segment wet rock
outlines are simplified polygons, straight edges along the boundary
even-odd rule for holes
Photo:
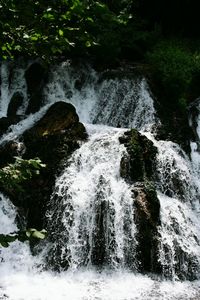
[[[137,260],[140,262],[139,269],[144,272],[161,272],[161,267],[158,261],[158,250],[159,236],[157,227],[160,225],[160,205],[153,183],[138,183],[134,185],[132,190],[134,199],[135,214],[134,215],[137,228],[137,239],[138,243],[137,248]]]
[[[197,132],[198,122],[198,118],[200,111],[200,98],[197,98],[196,100],[189,105],[188,110],[191,123],[191,127],[193,132],[193,140],[197,142],[198,143],[200,142],[199,139],[198,133]]]
[[[150,180],[153,176],[154,164],[155,157],[157,150],[153,143],[144,136],[140,134],[137,130],[133,129],[130,132],[126,132],[124,136],[120,137],[120,142],[124,144],[127,149],[128,155],[122,158],[120,168],[121,176],[127,180],[132,181],[142,181],[146,179]]]
[[[27,110],[26,109],[26,114],[34,113],[38,111],[41,106],[42,102],[42,93],[43,87],[47,79],[47,71],[45,67],[41,64],[37,62],[35,62],[26,70],[25,75],[29,97],[29,104]]]
[[[13,116],[9,117],[4,117],[0,118],[0,136],[1,136],[5,133],[7,132],[8,128],[12,125],[16,124],[23,118],[20,116]]]
[[[0,158],[1,156],[0,164],[0,168],[5,166],[6,164],[10,163],[14,163],[16,155],[17,156],[21,156],[25,151],[25,146],[23,143],[16,141],[9,141],[4,145],[0,147]]]
[[[137,259],[139,262],[138,269],[142,272],[162,272],[158,260],[158,240],[159,236],[158,231],[158,227],[160,224],[160,206],[153,181],[154,179],[154,163],[157,150],[153,143],[144,136],[140,134],[137,130],[133,129],[127,132],[120,138],[120,142],[124,144],[127,150],[127,154],[121,159],[120,168],[121,176],[132,185],[132,192],[134,204],[134,217],[137,230]]]
[[[16,192],[13,200],[13,195],[9,195],[13,201],[18,206],[23,208],[27,217],[27,227],[37,228],[39,230],[43,228],[44,224],[44,219],[46,206],[50,198],[55,181],[55,175],[62,170],[63,160],[66,161],[70,154],[79,147],[79,141],[86,139],[87,135],[83,124],[79,122],[79,119],[74,107],[70,104],[62,102],[57,102],[51,106],[44,116],[30,129],[24,132],[20,139],[26,149],[25,154],[22,153],[24,159],[28,159],[38,157],[46,164],[46,168],[42,169],[39,176],[34,176],[22,185],[23,192]],[[9,158],[6,155],[6,148],[10,146],[7,144],[2,147],[4,165],[12,156],[12,152],[9,152]]]
[[[9,104],[7,114],[8,117],[15,117],[17,114],[17,112],[20,106],[22,105],[23,101],[23,96],[20,92],[16,92],[12,97]]]

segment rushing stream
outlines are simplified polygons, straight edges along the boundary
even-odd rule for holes
[[[88,66],[78,71],[72,68],[68,62],[51,69],[50,77],[43,90],[43,104],[39,111],[27,116],[16,125],[12,125],[0,139],[0,143],[16,138],[43,116],[52,103],[59,101],[69,102],[75,106],[80,119],[85,125],[89,137],[72,155],[65,165],[62,172],[56,179],[55,187],[46,214],[47,231],[53,238],[42,243],[42,251],[36,256],[32,256],[28,243],[13,242],[8,248],[0,248],[0,299],[21,300],[133,300],[167,299],[196,300],[200,299],[200,225],[199,217],[200,209],[199,203],[200,189],[199,181],[200,167],[200,157],[195,143],[191,143],[192,149],[191,160],[177,144],[169,141],[157,141],[152,134],[152,126],[158,122],[147,84],[144,78],[126,79],[103,79]],[[159,248],[159,260],[162,270],[162,275],[149,274],[143,275],[138,272],[138,264],[136,256],[137,230],[134,220],[134,201],[129,183],[120,177],[120,162],[127,149],[118,140],[128,128],[137,128],[152,141],[158,150],[156,161],[156,186],[160,203]],[[18,113],[25,114],[28,98],[26,83],[24,78],[25,68],[21,67],[14,68],[11,82],[9,82],[9,65],[1,64],[1,95],[0,102],[1,116],[6,116],[10,99],[14,92],[21,92],[24,99]],[[15,208],[5,196],[0,193],[0,233],[9,233],[17,230]],[[49,264],[55,267],[48,269]],[[188,278],[196,279],[188,282]]]

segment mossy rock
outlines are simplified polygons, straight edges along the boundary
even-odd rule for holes
[[[152,141],[148,140],[145,136],[139,133],[136,129],[132,129],[131,131],[125,132],[124,136],[120,137],[120,142],[124,144],[127,148],[128,156],[124,156],[121,161],[121,176],[131,181],[142,181],[146,179],[151,180],[153,176],[154,164],[155,157],[157,152],[157,148],[153,145]]]

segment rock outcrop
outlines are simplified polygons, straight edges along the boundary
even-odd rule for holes
[[[24,132],[22,136],[19,139],[23,146],[22,158],[27,159],[39,157],[46,166],[45,168],[41,170],[40,175],[34,176],[29,180],[24,182],[22,186],[23,192],[16,191],[14,195],[9,193],[9,195],[14,204],[22,209],[27,218],[27,227],[37,228],[39,230],[43,228],[43,224],[46,205],[50,198],[54,184],[56,174],[61,171],[63,160],[67,160],[67,158],[73,151],[79,147],[79,141],[86,139],[87,135],[83,124],[79,122],[79,119],[74,107],[70,104],[62,102],[57,102],[51,106],[42,119],[37,122],[32,128]],[[1,158],[5,165],[12,160],[12,157],[17,155],[17,148],[15,147],[18,142],[12,141],[0,147]]]
[[[155,189],[154,182],[154,162],[157,150],[151,141],[134,129],[127,132],[120,138],[120,142],[126,146],[128,155],[124,156],[121,161],[121,176],[132,185],[132,191],[134,207],[134,217],[137,229],[137,253],[138,269],[142,272],[160,272],[161,270],[158,261],[158,227],[160,224],[160,206]]]

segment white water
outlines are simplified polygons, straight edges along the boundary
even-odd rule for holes
[[[75,106],[78,114],[82,122],[89,123],[102,124],[117,127],[133,128],[144,129],[152,125],[155,121],[155,113],[153,105],[153,101],[148,91],[148,87],[145,79],[106,79],[99,82],[98,74],[92,69],[88,67],[78,71],[71,68],[70,63],[63,63],[52,70],[51,79],[45,89],[44,94],[47,103],[51,102],[52,103],[59,100],[71,103]],[[76,89],[77,82],[82,85],[81,89]]]
[[[50,205],[48,217],[48,225],[47,230],[54,233],[54,242],[48,251],[48,258],[55,255],[54,254],[59,246],[61,252],[59,257],[55,256],[55,260],[66,261],[68,257],[70,268],[74,269],[82,265],[105,264],[116,269],[131,265],[134,270],[134,250],[136,246],[133,201],[131,194],[131,187],[119,176],[120,164],[121,158],[126,151],[124,146],[119,144],[119,137],[124,131],[108,127],[109,128],[94,125],[86,126],[87,131],[90,135],[89,141],[73,154],[71,158],[68,162],[69,165],[60,177],[57,178],[55,189]],[[98,258],[103,251],[103,261],[98,261]]]
[[[124,130],[100,125],[86,125],[90,139],[74,153],[65,168],[63,173],[57,180],[48,211],[48,230],[51,231],[52,241],[47,243],[43,252],[35,258],[31,255],[28,245],[15,242],[7,249],[0,249],[0,299],[23,300],[49,300],[54,299],[87,300],[176,299],[200,299],[200,285],[199,281],[187,282],[171,282],[164,279],[139,275],[134,260],[136,247],[133,201],[129,185],[120,177],[119,170],[120,159],[126,150],[117,140]],[[84,69],[77,73],[67,62],[52,71],[51,79],[44,90],[45,106],[38,112],[10,128],[8,133],[1,138],[1,142],[16,138],[35,123],[45,112],[52,103],[60,100],[72,103],[76,108],[82,121],[86,123],[96,123],[119,127],[135,127],[141,130],[152,140],[158,149],[157,162],[157,182],[158,194],[161,206],[160,247],[160,260],[164,276],[168,275],[175,280],[182,274],[183,279],[190,273],[198,278],[200,273],[200,229],[198,217],[199,211],[199,188],[198,183],[199,161],[197,154],[192,166],[188,158],[178,145],[171,142],[156,141],[148,131],[156,120],[152,101],[145,80],[111,79],[98,82],[98,74],[89,68]],[[1,194],[0,201],[0,227],[2,233],[16,231],[15,219],[16,212],[7,199]],[[1,105],[2,115],[6,115],[11,93],[20,90],[19,85],[13,83],[12,92],[8,89],[8,75],[4,65],[1,72],[4,76],[1,88]],[[53,263],[60,270],[65,269],[67,263],[71,268],[58,274],[48,271],[41,271],[47,255],[49,264]],[[104,250],[103,270],[97,271],[92,265],[98,265],[94,253]],[[94,229],[98,230],[97,223],[102,226],[104,234],[100,237],[96,236]],[[25,111],[23,107],[19,111]]]
[[[28,129],[39,119],[43,116],[48,108],[55,102],[62,101],[70,103],[74,105],[82,123],[94,123],[107,125],[117,127],[135,128],[144,130],[151,127],[155,121],[155,114],[153,105],[153,101],[149,94],[147,84],[144,78],[140,80],[120,79],[103,80],[102,82],[98,82],[99,75],[92,69],[88,66],[80,70],[76,70],[70,66],[67,62],[56,67],[52,68],[49,81],[44,88],[43,92],[44,102],[44,106],[37,112],[28,116],[16,125],[11,125],[6,134],[0,138],[0,144],[6,141],[14,139]],[[18,113],[24,113],[29,101],[27,93],[27,88],[24,79],[25,67],[14,70],[11,83],[9,83],[9,69],[6,65],[2,64],[1,71],[4,75],[2,79],[0,107],[1,116],[6,116],[9,102],[14,92],[21,91],[24,96],[24,104],[19,108]],[[81,88],[77,89],[77,84],[81,84]]]

